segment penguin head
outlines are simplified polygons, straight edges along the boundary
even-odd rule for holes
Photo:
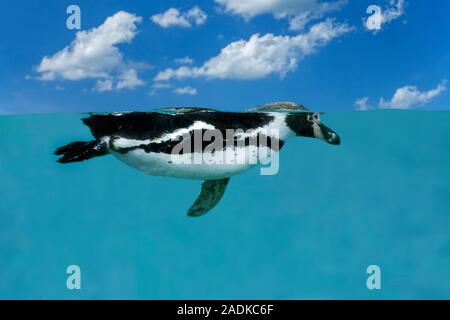
[[[285,120],[288,127],[298,136],[317,138],[326,142],[330,144],[336,145],[340,144],[341,140],[339,136],[336,132],[325,125],[321,122],[320,117],[321,113],[311,112],[300,112],[298,113],[293,113],[288,115]]]

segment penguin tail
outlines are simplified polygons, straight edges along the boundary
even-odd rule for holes
[[[108,146],[106,141],[100,140],[95,140],[86,142],[80,141],[73,142],[61,147],[57,148],[54,153],[54,155],[61,156],[57,161],[61,163],[67,163],[84,161],[90,159],[94,157],[101,156],[108,154]]]

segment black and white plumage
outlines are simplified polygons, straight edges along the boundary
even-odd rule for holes
[[[153,112],[134,112],[93,114],[82,120],[90,129],[95,140],[87,142],[73,142],[56,150],[55,154],[61,156],[57,162],[66,163],[82,161],[102,155],[111,154],[131,166],[148,174],[181,178],[204,180],[200,195],[188,212],[189,216],[199,216],[211,210],[221,199],[231,176],[238,174],[269,158],[274,153],[278,152],[289,138],[299,136],[318,138],[332,144],[340,144],[340,138],[335,132],[321,123],[319,113],[310,112],[303,106],[288,102],[280,102],[266,105],[244,112],[226,112],[202,108],[174,108],[160,109]],[[200,137],[206,137],[206,132],[216,132],[223,141],[213,141],[223,143],[220,148],[210,148],[212,139],[202,138],[200,144],[195,143],[198,133]],[[174,153],[175,148],[179,147],[182,139],[191,148]],[[197,162],[191,160],[198,155],[208,160]],[[245,161],[232,161],[241,155]],[[232,159],[226,162],[219,159]]]

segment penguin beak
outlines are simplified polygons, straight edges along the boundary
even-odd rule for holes
[[[340,145],[341,141],[341,140],[338,134],[334,131],[326,126],[322,124],[319,124],[320,130],[322,134],[322,135],[321,139],[326,142],[333,145]]]

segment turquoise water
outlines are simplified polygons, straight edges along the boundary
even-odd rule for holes
[[[321,298],[421,298],[450,298],[450,112],[383,111],[325,114],[323,121],[339,133],[344,143],[337,148],[316,140],[299,138],[288,142],[281,154],[280,172],[274,176],[260,176],[258,168],[232,178],[224,197],[213,211],[201,218],[189,218],[184,214],[198,194],[201,182],[148,176],[129,167],[109,156],[69,165],[58,164],[52,153],[55,148],[74,140],[90,139],[89,131],[80,121],[80,115],[72,114],[0,116],[0,298],[133,298],[166,299],[253,298],[288,299]],[[66,290],[66,267],[72,263],[81,267],[81,290]],[[381,290],[368,290],[366,286],[366,267],[372,263],[381,267]]]

